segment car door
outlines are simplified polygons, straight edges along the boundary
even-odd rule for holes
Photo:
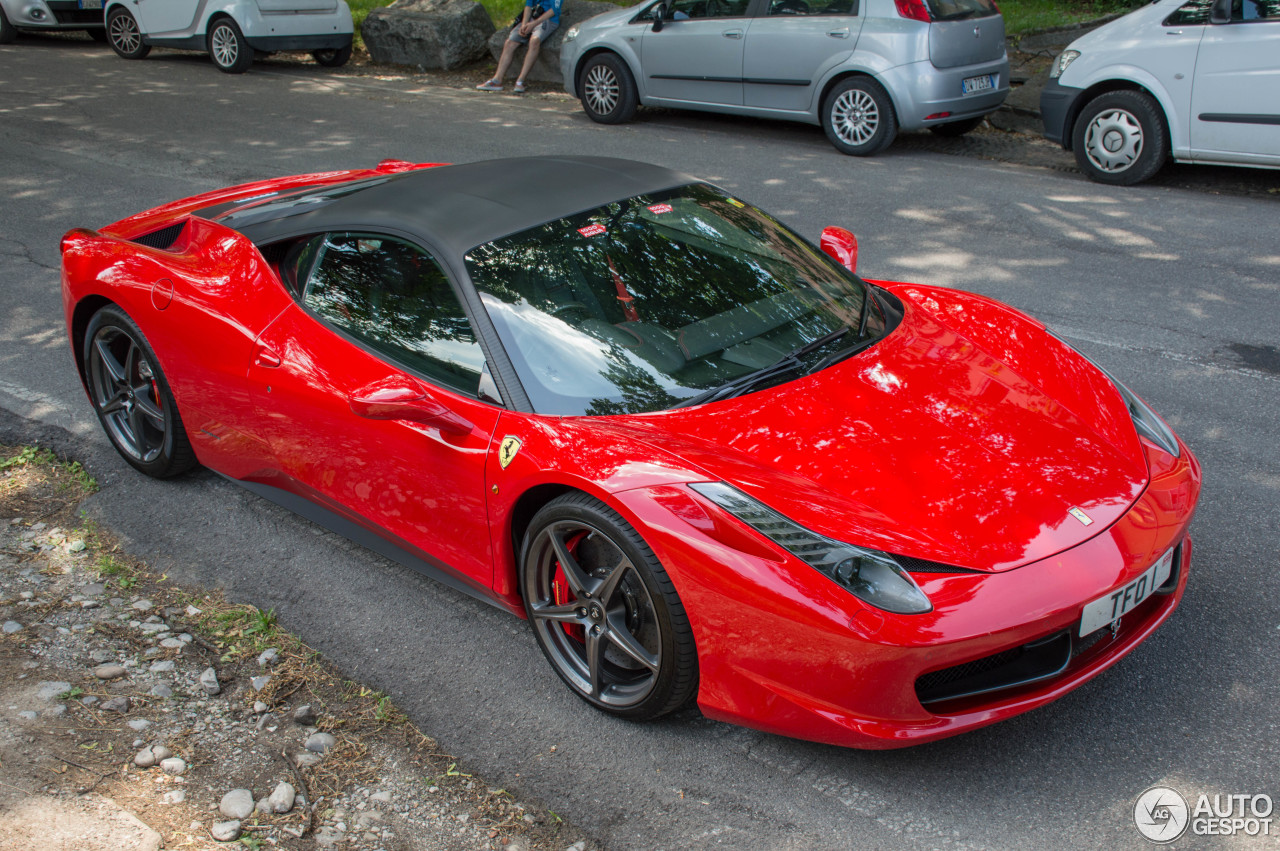
[[[445,272],[431,254],[408,241],[380,234],[329,233],[299,243],[285,266],[296,270],[296,302],[259,335],[249,380],[262,425],[286,487],[390,539],[436,566],[449,566],[476,587],[490,587],[492,564],[484,482],[485,460],[500,412],[481,346]]]
[[[150,36],[165,36],[190,30],[196,22],[196,16],[204,4],[199,0],[134,0],[133,7],[143,32]]]
[[[1207,27],[1199,48],[1193,83],[1191,137],[1194,159],[1245,161],[1280,164],[1280,0],[1227,0],[1230,4],[1230,23],[1213,24]]]
[[[817,85],[828,70],[846,60],[855,48],[863,20],[858,14],[859,0],[770,0],[762,16],[754,20],[745,40],[744,57],[744,105],[806,112],[812,103]]]
[[[744,40],[752,21],[747,15],[749,0],[675,0],[669,4],[664,25],[659,32],[647,26],[643,33],[641,50],[644,85],[648,96],[694,103],[741,105],[743,101],[742,69]]]

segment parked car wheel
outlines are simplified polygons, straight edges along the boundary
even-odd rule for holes
[[[90,319],[84,343],[84,366],[92,404],[114,447],[127,462],[143,473],[158,478],[174,476],[196,466],[196,459],[168,384],[155,355],[135,323],[121,309],[107,305]]]
[[[152,48],[144,42],[136,19],[125,8],[115,7],[111,12],[106,25],[107,40],[117,55],[124,59],[133,60],[144,59]]]
[[[962,136],[979,127],[986,117],[984,115],[973,118],[931,126],[929,129],[935,134],[942,137],[953,138]]]
[[[868,156],[879,152],[893,142],[898,130],[898,124],[891,100],[882,85],[867,77],[851,77],[840,82],[829,92],[823,106],[822,123],[827,136],[834,146],[843,153],[855,156]]]
[[[238,25],[230,17],[222,17],[215,20],[211,26],[208,35],[208,53],[218,69],[226,73],[236,74],[243,73],[249,69],[253,61],[254,53],[247,43]]]
[[[16,39],[16,30],[9,21],[2,7],[0,7],[0,44],[12,44]]]
[[[624,62],[614,54],[605,52],[591,57],[584,66],[580,74],[578,90],[584,110],[593,121],[605,124],[615,124],[627,122],[634,117],[638,103],[638,96],[634,78]]]
[[[525,608],[539,645],[561,679],[585,701],[613,715],[638,720],[652,719],[678,709],[697,692],[697,663],[693,636],[685,610],[667,573],[641,536],[618,514],[590,496],[576,492],[551,501],[536,514],[523,541],[521,577]]]
[[[317,63],[325,67],[340,67],[346,64],[349,60],[352,54],[352,46],[348,45],[341,48],[325,49],[317,50],[312,52],[313,57]]]
[[[1072,140],[1076,161],[1087,176],[1098,182],[1120,185],[1132,185],[1149,179],[1163,166],[1169,154],[1169,139],[1160,105],[1149,95],[1132,89],[1108,92],[1095,98],[1086,105],[1075,122]]]

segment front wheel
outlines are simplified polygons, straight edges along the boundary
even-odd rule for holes
[[[349,44],[342,48],[324,49],[317,50],[312,52],[312,56],[319,65],[326,67],[340,67],[346,64],[349,60],[352,54],[352,45]]]
[[[253,51],[247,43],[238,25],[230,18],[224,17],[216,20],[210,28],[208,35],[208,52],[215,65],[223,72],[233,74],[243,73],[251,67],[254,57]]]
[[[83,360],[92,404],[112,444],[126,461],[141,472],[157,478],[174,476],[196,466],[196,459],[166,379],[154,354],[141,331],[128,315],[114,306],[106,306],[90,319],[85,338]]]
[[[117,6],[112,9],[106,23],[107,40],[114,51],[122,58],[130,60],[139,60],[145,58],[152,48],[144,42],[136,19],[125,9]]]
[[[681,708],[697,691],[697,662],[693,636],[685,610],[666,571],[640,535],[615,512],[589,496],[579,493],[562,496],[544,506],[533,518],[522,547],[521,584],[526,611],[540,647],[558,675],[582,699],[607,713],[634,720],[649,720]]]
[[[1127,90],[1108,92],[1095,98],[1086,105],[1075,122],[1072,139],[1074,154],[1078,165],[1087,176],[1096,181],[1116,185],[1131,185],[1147,180],[1158,172],[1168,157],[1169,141],[1160,105],[1146,92]]]
[[[829,140],[842,153],[855,156],[869,156],[877,153],[890,145],[898,133],[898,123],[891,100],[883,87],[869,77],[852,77],[842,81],[831,90],[824,101],[822,116],[823,128]]]
[[[623,61],[612,53],[601,53],[590,58],[580,73],[578,90],[584,111],[595,122],[605,124],[625,123],[634,117],[638,104],[638,95],[633,76]]]

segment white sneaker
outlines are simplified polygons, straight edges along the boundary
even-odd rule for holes
[[[518,80],[515,84],[513,90],[516,93],[523,93],[527,90],[524,82]]]
[[[478,90],[495,92],[503,90],[503,85],[496,80],[492,79],[481,84],[476,87]]]

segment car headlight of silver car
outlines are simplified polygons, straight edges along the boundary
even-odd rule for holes
[[[562,40],[562,43],[572,41],[578,38],[580,31],[578,24],[574,24],[566,31]]]
[[[734,487],[722,482],[692,483],[690,487],[796,557],[805,562],[869,605],[895,614],[920,614],[932,611],[932,604],[912,578],[889,554],[836,541],[806,529]]]
[[[1056,79],[1081,55],[1080,51],[1068,49],[1059,54],[1054,60],[1050,69],[1050,77]]]

